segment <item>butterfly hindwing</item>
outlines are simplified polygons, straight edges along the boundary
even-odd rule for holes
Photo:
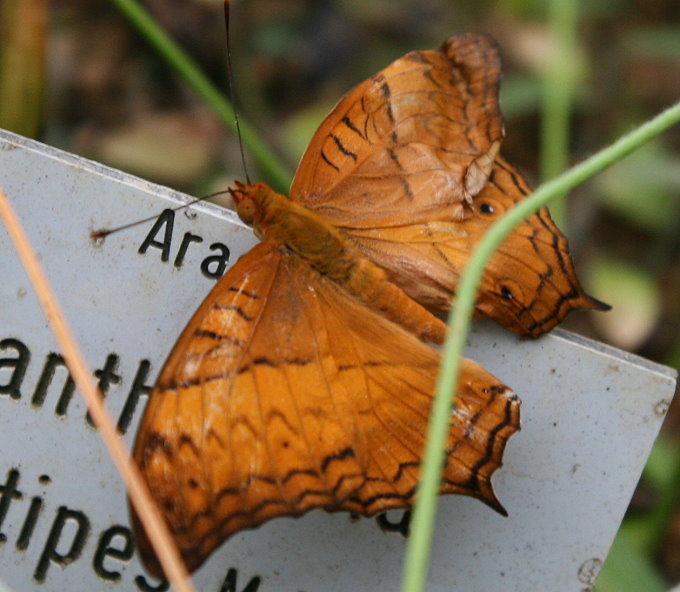
[[[490,227],[531,191],[519,172],[498,156],[488,183],[473,200],[474,215],[462,221],[446,221],[442,215],[427,222],[396,225],[390,228],[356,229],[349,234],[363,254],[388,271],[391,280],[398,285],[411,297],[429,309],[441,313],[448,312],[461,275],[474,250]],[[476,304],[476,315],[490,317],[508,329],[518,333],[538,337],[562,321],[571,309],[586,308],[605,310],[606,306],[586,294],[580,284],[571,258],[567,239],[554,224],[547,209],[543,208],[517,226],[493,254],[484,272]]]
[[[412,505],[439,360],[438,351],[363,304],[279,244],[267,240],[253,249],[224,276],[199,308],[170,355],[151,394],[135,447],[135,458],[162,511],[189,568],[194,569],[229,535],[277,516],[295,516],[317,507],[329,510],[350,510],[369,515],[391,508]],[[490,476],[500,463],[506,439],[519,428],[517,396],[474,362],[465,360],[457,404],[447,444],[447,461],[441,491],[470,494],[501,510],[491,488]],[[148,566],[155,574],[160,571],[139,526],[136,535]]]

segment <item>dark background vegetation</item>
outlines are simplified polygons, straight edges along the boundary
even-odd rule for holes
[[[0,65],[0,125],[52,145],[197,195],[223,189],[243,175],[236,142],[211,111],[111,2],[23,0],[3,0]],[[452,34],[470,31],[488,32],[502,45],[505,62],[502,102],[507,132],[502,153],[536,185],[540,182],[542,89],[547,70],[556,67],[550,60],[552,41],[546,0],[500,0],[494,3],[471,0],[243,0],[232,5],[232,60],[240,111],[292,171],[318,123],[344,92],[409,50],[434,47]],[[579,271],[588,292],[615,305],[607,315],[573,314],[566,327],[676,368],[680,365],[680,127],[676,127],[573,193],[559,219],[569,237]],[[577,162],[680,98],[680,4],[675,0],[594,0],[579,7],[575,51],[563,60],[574,65],[572,114],[569,129],[569,161]],[[597,588],[601,590],[664,590],[680,580],[680,457],[677,440],[680,406],[673,408]],[[220,0],[148,0],[144,5],[217,86],[226,90],[224,24]],[[27,81],[29,101],[11,93],[19,71]],[[250,161],[250,176],[255,180],[268,176]]]

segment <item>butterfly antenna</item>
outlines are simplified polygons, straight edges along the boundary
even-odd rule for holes
[[[242,163],[247,183],[250,185],[251,183],[246,164],[243,142],[238,113],[236,106],[236,99],[234,90],[233,71],[231,60],[230,39],[230,0],[224,0],[224,8],[226,39],[227,61],[227,71],[228,85],[232,106],[239,145]]]
[[[90,238],[95,241],[101,241],[110,235],[151,221],[157,219],[159,215],[155,215],[129,223],[110,229],[101,229],[90,232]],[[201,201],[222,195],[229,192],[229,190],[221,190],[190,201],[180,206],[178,206],[170,209],[173,211],[178,211],[192,206]]]
[[[233,78],[233,71],[231,61],[230,36],[230,4],[229,0],[224,0],[224,9],[226,36],[227,62],[227,74],[229,94],[230,94],[239,145],[242,164],[247,182],[250,186],[251,182],[247,169],[239,117],[236,107]],[[90,233],[90,238],[95,241],[101,241],[111,234],[148,222],[157,218],[155,215],[150,217],[130,223],[111,229],[102,229],[96,230]],[[177,211],[191,206],[200,201],[226,193],[234,194],[229,188],[228,190],[216,192],[171,209]]]

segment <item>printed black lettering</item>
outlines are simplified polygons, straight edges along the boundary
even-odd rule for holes
[[[60,396],[55,407],[55,411],[56,415],[60,416],[65,416],[69,405],[72,399],[75,388],[75,384],[72,378],[69,374]]]
[[[230,568],[227,573],[219,592],[237,592],[237,570],[234,568]],[[261,582],[261,576],[253,576],[243,589],[242,592],[257,592]]]
[[[22,499],[23,495],[17,488],[20,476],[19,470],[12,468],[7,472],[7,479],[4,485],[0,485],[0,528],[2,528],[3,523],[9,509],[11,502],[15,499]],[[0,532],[0,543],[4,543],[8,538],[5,534]]]
[[[199,243],[203,242],[203,238],[197,235],[195,235],[187,231],[184,235],[174,262],[175,267],[181,267],[185,256],[189,246],[193,242]]]
[[[120,384],[122,377],[114,372],[118,369],[119,357],[115,354],[108,354],[104,368],[95,370],[94,374],[98,381],[98,386],[103,396],[106,396],[111,383],[116,384]],[[89,412],[86,415],[86,420],[90,427],[94,427],[94,423]]]
[[[129,428],[133,418],[141,395],[148,395],[152,387],[146,384],[151,366],[149,360],[141,360],[131,388],[117,423],[118,430],[124,435]]]
[[[169,259],[171,242],[174,225],[175,213],[170,209],[166,209],[161,213],[148,234],[138,249],[138,254],[145,254],[150,246],[161,249],[161,260],[166,263]],[[160,233],[164,226],[164,236],[162,241],[156,240],[156,236]]]
[[[94,374],[98,381],[98,386],[102,393],[106,394],[110,385],[112,384],[120,384],[122,377],[114,372],[118,369],[119,357],[115,354],[108,354],[104,368],[95,370]]]
[[[166,592],[169,588],[169,583],[165,580],[160,581],[155,587],[149,583],[145,576],[140,575],[135,577],[135,583],[137,586],[137,588],[143,592]]]
[[[387,513],[380,514],[376,519],[377,523],[384,532],[395,532],[400,534],[405,537],[408,537],[410,525],[411,511],[406,509],[402,514],[400,519],[394,521],[390,520]]]
[[[25,550],[28,546],[43,505],[43,499],[40,497],[32,497],[28,513],[22,527],[15,547],[19,550]]]
[[[65,506],[60,506],[33,575],[34,579],[39,583],[44,582],[49,567],[51,563],[64,567],[75,561],[82,553],[90,528],[89,520],[82,512],[70,509]],[[65,527],[70,522],[76,529],[67,552],[62,553],[57,550]]]
[[[28,512],[23,524],[16,544],[16,548],[23,551],[28,547],[36,524],[43,506],[43,499],[37,495],[31,499],[31,501]],[[46,486],[51,483],[51,479],[48,475],[44,474],[38,477],[38,481],[42,486]]]
[[[27,346],[17,339],[7,338],[0,341],[0,350],[11,349],[17,350],[17,358],[0,358],[0,371],[4,368],[12,369],[11,377],[7,383],[0,386],[0,395],[8,395],[13,399],[17,400],[21,398],[21,393],[20,388],[30,360],[30,352]]]
[[[214,243],[210,245],[210,250],[215,251],[219,251],[220,254],[206,257],[201,264],[201,270],[204,276],[210,279],[219,279],[224,273],[230,258],[230,251],[228,247],[221,243]],[[211,265],[216,264],[215,269],[211,271]]]
[[[129,529],[122,526],[116,525],[109,528],[102,533],[94,556],[93,567],[98,576],[107,581],[112,582],[118,582],[121,578],[121,573],[107,568],[104,564],[106,557],[125,562],[133,558],[134,546],[131,533]],[[122,540],[123,545],[122,548],[112,545],[115,538]]]
[[[32,406],[40,408],[44,404],[48,390],[52,383],[54,378],[55,372],[58,367],[66,369],[66,365],[62,356],[53,352],[48,355],[31,401]],[[74,392],[75,386],[70,374],[68,373],[58,402],[55,411],[60,416],[65,415],[69,403]]]

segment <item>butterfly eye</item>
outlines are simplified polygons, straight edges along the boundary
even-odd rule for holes
[[[514,298],[512,291],[506,286],[502,286],[501,289],[501,297],[507,300],[513,300]]]
[[[252,226],[256,216],[257,212],[257,205],[252,199],[246,198],[240,201],[237,205],[237,212],[241,220],[247,225]]]
[[[490,204],[486,202],[484,202],[480,204],[479,209],[481,213],[486,214],[493,214],[495,211],[494,207]]]

